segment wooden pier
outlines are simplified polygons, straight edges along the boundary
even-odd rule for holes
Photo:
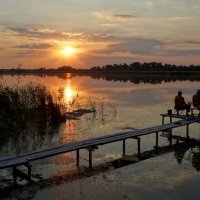
[[[122,152],[124,156],[126,152],[126,139],[133,139],[137,140],[138,151],[138,155],[140,155],[140,145],[141,147],[140,137],[146,135],[155,134],[155,148],[158,148],[159,137],[158,132],[167,132],[169,136],[170,146],[172,145],[172,129],[180,127],[186,126],[186,138],[189,138],[189,125],[200,121],[200,117],[189,117],[183,116],[183,117],[172,115],[165,114],[161,114],[162,118],[162,124],[156,126],[135,130],[120,132],[114,134],[103,136],[93,138],[74,142],[70,143],[57,147],[37,151],[16,156],[12,156],[4,158],[0,158],[0,169],[3,169],[11,167],[13,168],[13,175],[15,183],[16,181],[16,177],[20,177],[26,179],[30,182],[31,180],[31,162],[37,160],[53,156],[60,154],[69,152],[76,151],[76,164],[79,168],[80,158],[79,154],[81,149],[87,149],[89,153],[89,168],[92,168],[92,153],[98,146],[119,141],[122,141]],[[21,165],[26,166],[28,171],[27,173],[21,171],[16,167]],[[170,123],[165,123],[164,120],[167,116],[170,120]],[[183,119],[173,122],[172,121],[173,118],[183,118]]]

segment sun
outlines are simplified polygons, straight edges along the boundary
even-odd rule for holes
[[[73,55],[75,51],[75,49],[71,47],[65,47],[63,50],[64,55]]]

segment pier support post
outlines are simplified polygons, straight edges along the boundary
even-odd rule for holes
[[[139,136],[137,139],[138,147],[138,155],[140,155],[140,145],[141,141]]]
[[[172,146],[172,129],[170,129],[169,132],[169,136],[170,146]]]
[[[88,148],[89,152],[89,168],[92,168],[92,147],[91,146]]]
[[[162,116],[162,126],[164,123],[164,118],[166,117]]]
[[[31,169],[32,165],[28,163],[24,165],[28,168],[28,175],[27,173],[28,177],[27,176],[28,180],[27,178],[29,185],[31,182]]]
[[[186,136],[188,140],[189,138],[189,124],[187,124],[186,127]]]
[[[172,123],[172,116],[170,116],[170,123]]]
[[[126,142],[124,138],[123,140],[123,155],[125,155],[126,151]]]
[[[156,143],[155,147],[158,148],[158,131],[156,131]]]
[[[77,159],[76,162],[76,166],[79,167],[79,161],[80,157],[79,153],[79,149],[77,149],[76,154]]]
[[[164,125],[165,121],[165,116],[162,115],[162,125]],[[163,130],[162,133],[164,133]]]
[[[131,138],[137,140],[138,148],[138,155],[140,155],[140,144],[141,142],[140,137],[136,136],[135,136]]]

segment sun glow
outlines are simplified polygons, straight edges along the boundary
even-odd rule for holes
[[[65,47],[63,50],[64,55],[73,55],[75,51],[75,49],[71,47]]]
[[[85,60],[81,59],[82,57],[81,55],[86,53],[85,49],[84,49],[78,45],[80,44],[73,42],[72,44],[72,42],[68,44],[63,43],[59,42],[61,43],[58,43],[56,48],[51,52],[54,57],[54,64],[56,64],[58,66],[68,65],[69,66],[83,66],[85,62]]]

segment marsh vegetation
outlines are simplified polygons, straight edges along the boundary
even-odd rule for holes
[[[33,84],[31,83],[27,85],[20,87],[16,86],[11,88],[1,83],[0,86],[0,128],[1,136],[0,134],[1,139],[11,135],[20,133],[22,130],[26,129],[31,126],[37,125],[39,127],[44,130],[46,127],[58,124],[60,122],[65,120],[64,115],[64,109],[62,97],[62,93],[59,91],[52,93],[49,89],[44,86],[37,84]]]

